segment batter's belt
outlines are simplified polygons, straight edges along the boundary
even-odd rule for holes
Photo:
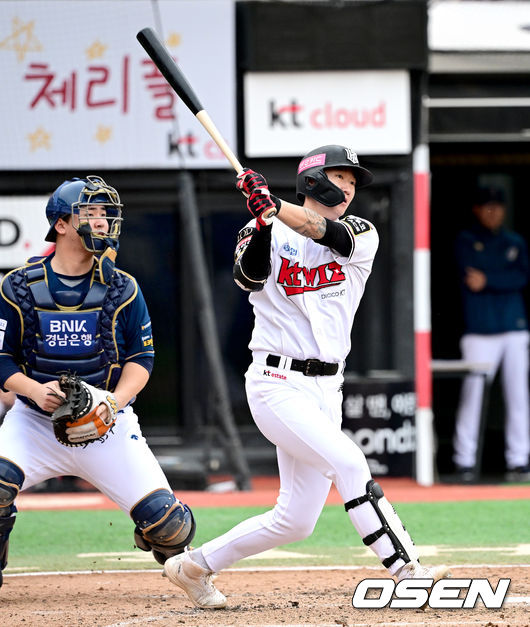
[[[282,357],[277,355],[268,354],[266,358],[266,364],[271,367],[287,369],[303,373],[306,376],[332,376],[338,373],[339,367],[339,363],[331,363],[325,362],[315,359],[300,360]]]

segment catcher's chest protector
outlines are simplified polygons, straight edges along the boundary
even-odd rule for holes
[[[126,276],[116,271],[109,286],[98,279],[96,267],[91,285],[83,301],[76,306],[82,295],[75,287],[61,294],[63,302],[66,297],[70,301],[68,306],[57,304],[49,288],[44,263],[40,262],[16,270],[6,277],[4,288],[7,297],[19,307],[23,318],[22,364],[27,375],[42,383],[72,369],[88,383],[105,389],[113,389],[119,377],[117,342],[112,322],[116,310],[134,294],[135,284]]]

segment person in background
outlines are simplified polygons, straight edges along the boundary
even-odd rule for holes
[[[506,210],[503,190],[495,188],[479,188],[473,208],[475,223],[471,228],[460,233],[457,238],[456,253],[462,288],[465,331],[461,340],[462,358],[466,361],[491,364],[486,376],[491,381],[502,363],[502,385],[506,410],[505,427],[505,441],[506,481],[530,481],[529,456],[530,444],[528,371],[529,367],[529,342],[528,321],[523,292],[529,278],[528,250],[524,239],[518,234],[503,227]],[[477,478],[475,469],[485,377],[476,374],[465,377],[458,407],[453,441],[454,451],[453,459],[457,476],[462,482],[471,482]]]

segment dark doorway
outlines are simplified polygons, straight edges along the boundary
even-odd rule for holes
[[[431,202],[432,331],[434,359],[460,359],[459,341],[463,328],[459,285],[454,255],[454,243],[457,233],[470,223],[473,193],[477,185],[490,183],[503,186],[507,199],[506,227],[518,231],[530,245],[530,188],[528,184],[528,175],[530,163],[530,144],[431,144],[432,195]],[[459,379],[435,379],[433,387],[433,406],[438,443],[437,464],[440,475],[452,471],[452,439],[455,412],[461,384]],[[500,385],[496,379],[491,390],[483,457],[483,474],[496,475],[504,471],[504,409]],[[526,294],[527,310],[530,300],[530,291],[527,285]]]

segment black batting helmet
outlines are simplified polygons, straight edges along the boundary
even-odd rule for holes
[[[359,189],[368,185],[373,181],[373,174],[368,170],[360,166],[357,156],[351,149],[338,145],[327,145],[315,149],[306,154],[299,163],[297,175],[296,190],[298,201],[303,202],[306,196],[313,198],[324,205],[330,207],[336,206],[344,201],[344,194],[338,187],[329,180],[325,172],[326,168],[347,167],[353,171],[356,178],[356,188]]]

